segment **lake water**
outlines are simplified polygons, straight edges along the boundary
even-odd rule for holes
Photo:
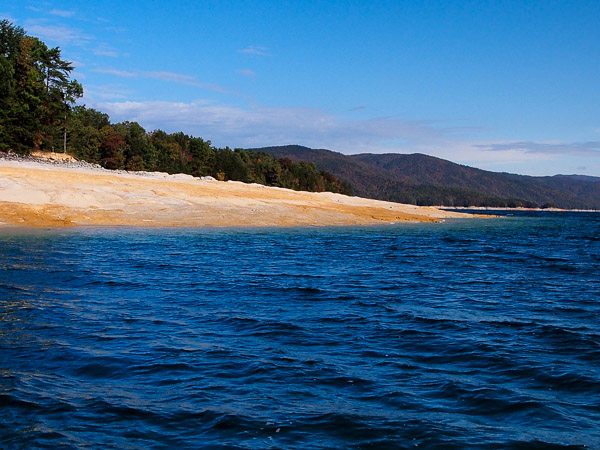
[[[0,448],[62,447],[135,448],[563,448],[600,448],[600,213],[532,213],[487,220],[452,220],[439,224],[415,224],[360,228],[249,229],[148,229],[0,230]]]

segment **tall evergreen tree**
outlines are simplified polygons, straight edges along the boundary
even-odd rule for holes
[[[21,153],[28,153],[34,148],[53,148],[56,132],[63,125],[63,138],[66,138],[66,126],[70,106],[83,94],[83,89],[77,81],[68,79],[73,68],[72,63],[62,60],[59,47],[49,48],[38,38],[27,36],[22,28],[16,26],[3,19],[0,26],[0,150],[11,150]]]
[[[25,37],[25,33],[23,29],[13,25],[7,20],[0,21],[0,149],[7,149],[14,146],[13,128],[15,124],[14,111],[16,107],[15,103],[16,99],[16,78],[17,58],[20,52],[21,41]]]

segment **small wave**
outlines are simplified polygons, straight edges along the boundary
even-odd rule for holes
[[[114,288],[137,289],[141,289],[145,287],[145,284],[131,281],[102,280],[82,280],[79,284],[83,287],[100,288]]]
[[[305,334],[306,330],[301,326],[293,323],[269,320],[265,320],[243,317],[228,317],[221,321],[222,324],[232,329],[237,333],[241,333],[253,336],[267,336],[271,335],[292,336],[299,336]]]
[[[553,346],[553,351],[560,354],[561,353],[572,355],[574,352],[589,355],[596,355],[600,358],[600,337],[596,334],[590,333],[585,329],[578,330],[565,328],[566,327],[551,325],[543,325],[532,331],[538,338],[542,339]]]
[[[184,373],[194,372],[197,370],[191,365],[180,362],[174,363],[157,363],[144,365],[134,366],[128,369],[132,374],[143,375],[149,375],[168,374],[169,377]]]
[[[6,407],[15,407],[22,410],[27,410],[34,411],[40,408],[40,405],[32,401],[23,400],[18,398],[13,395],[9,394],[0,394],[0,403]]]
[[[15,292],[20,293],[24,293],[29,292],[32,288],[33,287],[22,286],[18,286],[13,284],[7,285],[9,284],[0,284],[0,292],[5,291],[3,292],[11,293]]]
[[[93,412],[97,416],[97,420],[101,423],[113,423],[121,421],[129,422],[132,421],[139,421],[157,425],[164,423],[165,417],[163,412],[156,412],[148,408],[144,408],[141,406],[134,406],[126,404],[115,404],[103,399],[96,398],[86,402],[86,409]]]
[[[574,394],[582,394],[591,397],[600,397],[600,379],[583,374],[570,371],[555,373],[551,369],[542,371],[536,376],[536,381],[553,390],[567,392]]]
[[[577,239],[586,240],[590,241],[595,242],[600,242],[600,237],[596,236],[588,235],[581,235],[583,236],[578,236],[574,238]]]
[[[422,316],[418,316],[414,315],[416,316],[412,316],[411,321],[419,328],[424,325],[429,329],[433,329],[441,331],[451,331],[455,332],[466,331],[469,329],[469,323],[465,320],[454,319],[436,318]]]
[[[94,380],[101,379],[109,379],[120,378],[126,375],[127,371],[125,365],[112,363],[107,361],[103,361],[101,362],[93,362],[79,366],[73,369],[73,372],[76,376]]]
[[[374,381],[364,379],[359,377],[341,376],[327,377],[321,376],[318,381],[322,385],[328,385],[337,388],[345,388],[343,389],[355,388],[361,391],[368,389],[370,387],[375,385]]]

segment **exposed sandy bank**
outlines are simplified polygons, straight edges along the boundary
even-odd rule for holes
[[[73,168],[29,161],[21,162],[0,159],[0,220],[1,224],[44,227],[85,226],[175,226],[188,227],[365,225],[396,222],[432,222],[465,215],[431,208],[377,201],[329,193],[311,193],[232,182],[204,181],[185,175],[119,173],[89,168]]]

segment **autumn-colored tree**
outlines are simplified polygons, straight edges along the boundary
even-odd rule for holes
[[[100,145],[101,163],[105,168],[114,170],[117,169],[124,169],[125,155],[127,151],[127,145],[122,136],[112,131],[112,129],[108,129],[106,134],[102,140]]]

